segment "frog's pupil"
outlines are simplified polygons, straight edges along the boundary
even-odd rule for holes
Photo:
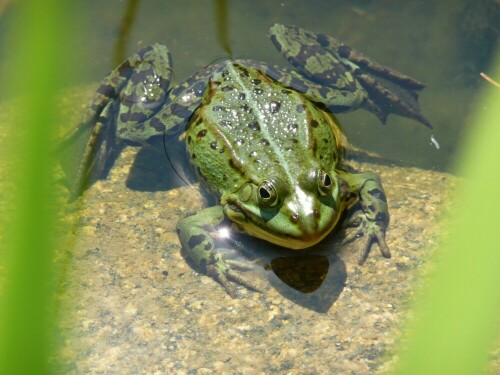
[[[262,187],[259,188],[259,193],[262,199],[269,199],[271,196],[269,192],[266,188]]]
[[[324,185],[325,187],[329,187],[332,183],[332,181],[329,175],[327,174],[325,174],[324,181]]]

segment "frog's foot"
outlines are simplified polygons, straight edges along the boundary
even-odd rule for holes
[[[218,238],[218,234],[225,219],[225,217],[221,206],[215,206],[200,211],[179,221],[177,227],[177,231],[180,241],[188,256],[196,266],[222,285],[230,296],[234,298],[237,296],[236,289],[234,283],[240,284],[248,289],[261,292],[262,288],[254,281],[249,279],[245,274],[255,268],[254,263],[239,260],[239,253],[236,249],[222,247],[228,242],[223,239]],[[220,243],[221,240],[226,242]]]
[[[390,258],[391,254],[385,239],[386,223],[382,222],[369,220],[361,211],[358,214],[354,215],[348,223],[348,227],[353,227],[342,241],[342,245],[343,245],[357,239],[363,242],[359,249],[358,264],[361,265],[365,262],[369,255],[372,246],[374,242],[378,243],[381,254],[386,258]]]
[[[258,292],[262,292],[262,288],[254,282],[244,277],[242,272],[253,270],[253,266],[244,262],[233,260],[224,260],[222,254],[214,254],[206,265],[206,273],[223,286],[228,294],[233,298],[237,297],[236,289],[233,283],[239,284],[250,290]],[[224,248],[219,250],[225,250]]]
[[[303,91],[306,95],[317,96],[316,100],[324,103],[335,112],[351,110],[361,107],[375,114],[381,122],[385,124],[388,114],[393,113],[414,119],[431,128],[430,122],[421,112],[418,102],[418,92],[426,86],[414,79],[390,68],[379,64],[356,50],[329,36],[312,32],[295,26],[276,24],[271,27],[269,31],[270,38],[277,48],[283,55],[302,75],[313,83],[321,85],[322,89],[318,92],[310,91],[307,86]]]

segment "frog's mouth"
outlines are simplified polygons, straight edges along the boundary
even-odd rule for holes
[[[300,222],[286,226],[280,226],[275,224],[272,219],[265,221],[261,216],[249,211],[245,211],[234,204],[229,204],[223,207],[226,216],[242,230],[251,236],[259,238],[280,246],[295,250],[299,250],[306,249],[318,243],[326,237],[335,226],[338,220],[338,215],[332,215],[331,221],[329,219],[328,225],[320,226],[317,222],[311,225],[311,220],[306,224]]]

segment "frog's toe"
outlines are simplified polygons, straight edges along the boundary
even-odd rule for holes
[[[217,265],[218,264],[210,264],[212,265],[207,265],[207,274],[222,285],[228,294],[233,298],[237,298],[236,288],[232,285],[226,274],[227,274],[227,271],[224,271],[220,269]]]
[[[373,244],[376,242],[378,243],[381,254],[386,258],[390,258],[391,254],[389,249],[386,243],[385,238],[383,231],[379,230],[378,232],[369,234],[364,234],[365,240],[364,238],[364,243],[359,254],[358,264],[361,265],[366,261],[370,253]]]
[[[208,275],[221,284],[232,298],[237,298],[237,291],[233,283],[241,285],[250,290],[262,292],[262,288],[254,282],[245,277],[240,273],[252,270],[254,267],[251,263],[230,259],[224,260],[221,254],[218,254],[213,257],[213,261],[205,267]]]
[[[243,261],[232,259],[226,259],[225,261],[228,266],[232,269],[245,272],[248,271],[255,269],[255,265],[251,263]]]
[[[362,221],[356,229],[347,234],[342,243],[343,245],[356,239],[362,237],[362,245],[359,252],[358,264],[360,265],[364,264],[370,253],[372,245],[376,242],[378,243],[380,251],[383,257],[390,258],[391,254],[385,239],[385,229],[375,222]]]
[[[250,290],[262,293],[263,290],[261,286],[260,286],[256,283],[255,282],[243,277],[239,272],[230,269],[227,273],[228,277],[233,281],[241,285]]]
[[[355,213],[349,220],[345,225],[345,227],[349,228],[344,238],[341,243],[343,245],[347,244],[355,239],[363,236],[364,231],[362,223],[363,223],[363,218],[361,213]]]

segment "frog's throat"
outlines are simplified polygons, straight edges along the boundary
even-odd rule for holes
[[[251,236],[265,240],[274,244],[294,250],[300,250],[309,248],[315,245],[324,239],[332,230],[336,225],[341,215],[334,215],[328,225],[321,229],[315,232],[303,233],[296,236],[284,233],[277,233],[270,230],[270,228],[264,225],[264,227],[258,225],[257,220],[253,220],[245,215],[239,208],[233,205],[225,205],[224,210],[225,214],[230,221],[237,225],[239,229]]]
[[[251,236],[259,238],[280,246],[290,249],[295,250],[301,250],[309,248],[317,244],[327,236],[332,229],[328,230],[316,234],[312,236],[304,236],[299,238],[291,237],[293,236],[278,235],[272,232],[267,231],[264,229],[256,225],[247,223],[247,225],[240,225],[245,232]]]

